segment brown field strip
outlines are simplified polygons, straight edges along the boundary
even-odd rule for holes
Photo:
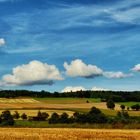
[[[106,129],[108,130],[102,129],[87,129],[65,128],[0,128],[0,140],[139,140],[140,138],[140,131],[138,130],[118,130]]]

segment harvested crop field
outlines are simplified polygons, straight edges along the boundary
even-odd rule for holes
[[[101,109],[107,109],[106,104],[105,102],[93,103],[79,103],[75,104],[77,103],[73,104],[69,103],[65,104],[50,103],[39,101],[32,99],[2,99],[4,100],[0,99],[0,108],[3,109],[10,108],[8,109],[12,108],[10,109],[15,108],[19,109],[26,108],[51,108],[60,109],[75,108],[85,108],[89,109],[94,106]],[[120,109],[119,105],[116,104],[116,105],[115,109],[118,110]]]
[[[77,129],[59,128],[37,128],[1,128],[0,131],[0,140],[139,140],[140,138],[140,131],[138,130],[112,130],[106,129],[108,130],[102,129],[103,130],[93,129]]]
[[[8,109],[13,108],[18,108],[16,109],[21,108],[21,109],[24,108],[54,108],[58,109],[75,108],[85,108],[89,109],[94,106],[101,109],[107,109],[106,104],[105,102],[99,102],[99,99],[93,99],[89,102],[91,103],[86,103],[86,97],[85,99],[81,99],[77,98],[78,99],[70,98],[66,98],[64,101],[64,98],[47,98],[43,99],[43,98],[38,100],[36,99],[28,98],[22,99],[24,98],[14,99],[0,98],[0,108],[3,109],[10,108]],[[115,109],[118,110],[120,109],[120,105],[117,105],[116,103]]]
[[[0,98],[0,103],[38,103],[38,101],[33,99],[10,99],[4,98]]]

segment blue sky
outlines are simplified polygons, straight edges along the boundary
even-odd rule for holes
[[[9,0],[0,0],[0,80],[0,89],[22,89],[37,90],[60,91],[64,89],[73,88],[95,89],[95,87],[100,89],[119,90],[140,90],[140,38],[140,0],[85,0]]]

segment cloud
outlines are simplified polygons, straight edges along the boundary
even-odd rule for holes
[[[109,91],[109,89],[98,87],[94,87],[90,90],[93,91]]]
[[[140,72],[140,64],[135,65],[132,69],[132,71],[139,72]]]
[[[92,65],[88,64],[90,65],[85,64],[82,60],[78,59],[75,59],[77,60],[73,60],[69,65],[66,61],[64,64],[64,68],[66,69],[66,74],[71,77],[81,77],[90,78],[94,78],[94,77],[102,75],[102,70],[96,66],[94,65]]]
[[[8,74],[3,76],[2,81],[5,85],[28,85],[41,85],[43,84],[52,85],[55,80],[63,80],[63,79],[59,71],[55,65],[48,65],[47,63],[43,63],[39,61],[34,60],[34,61],[29,62],[29,64],[26,64],[18,66],[14,68],[13,69],[12,74]]]
[[[115,72],[111,71],[104,71],[95,65],[87,64],[85,64],[82,60],[78,59],[75,60],[71,61],[71,62],[69,65],[66,61],[64,64],[64,68],[66,69],[66,73],[65,71],[66,75],[67,75],[71,77],[79,77],[90,78],[94,78],[98,76],[103,76],[107,78],[111,78],[118,79],[129,77],[134,75],[132,73],[126,74],[120,71]]]
[[[71,92],[82,91],[80,90],[84,91],[87,90],[83,87],[81,86],[71,87],[73,86],[67,86],[69,87],[65,87],[61,92],[69,92],[73,91]]]
[[[5,41],[4,38],[0,38],[0,46],[1,46],[5,45]]]
[[[82,91],[80,90],[85,91],[88,90],[82,86],[73,86],[75,87],[71,86],[68,86],[64,88],[61,92],[71,92]],[[92,90],[90,91],[107,91],[108,90],[109,92],[109,89],[107,89],[99,87],[94,87],[90,89]]]
[[[131,74],[126,74],[120,71],[116,72],[104,72],[103,75],[108,78],[117,78],[115,79],[125,78],[133,75]]]

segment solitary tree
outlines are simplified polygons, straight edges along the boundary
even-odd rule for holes
[[[39,118],[42,118],[42,114],[40,110],[39,110],[37,114],[38,119]]]
[[[21,116],[22,119],[25,120],[27,119],[27,116],[24,112]]]
[[[106,104],[107,106],[108,107],[106,108],[113,109],[115,108],[115,104],[112,99],[109,99]]]
[[[92,107],[90,111],[89,110],[89,114],[100,114],[101,113],[100,109],[96,108],[97,107]]]
[[[120,108],[123,110],[125,110],[125,105],[120,105]]]

